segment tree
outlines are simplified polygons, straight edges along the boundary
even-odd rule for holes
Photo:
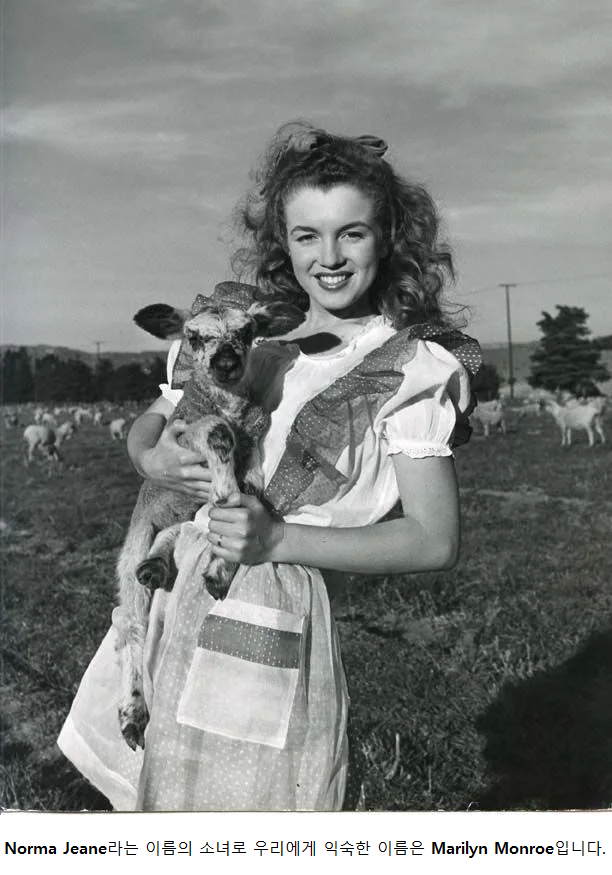
[[[13,403],[26,402],[32,400],[34,396],[34,382],[29,354],[25,346],[18,349],[5,349],[0,366],[0,400],[4,403]]]
[[[528,381],[533,388],[545,388],[550,391],[567,390],[577,396],[600,394],[595,382],[610,379],[609,371],[600,361],[601,352],[597,345],[591,338],[587,323],[588,315],[583,308],[557,305],[557,316],[551,316],[546,310],[542,314],[542,318],[537,324],[543,335],[537,348],[531,356],[532,368]]]
[[[112,399],[116,402],[122,402],[131,400],[140,401],[147,399],[151,394],[150,381],[138,363],[132,362],[118,367],[113,374],[111,384]]]
[[[104,400],[112,400],[112,385],[114,374],[114,368],[112,363],[109,359],[104,358],[97,360],[93,380],[93,400],[97,401]]]

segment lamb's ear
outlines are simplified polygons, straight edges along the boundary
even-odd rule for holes
[[[135,323],[141,328],[156,337],[162,339],[174,339],[183,337],[183,324],[192,317],[189,310],[178,309],[166,304],[152,304],[138,311],[133,318]]]
[[[267,303],[253,303],[247,312],[255,319],[257,336],[273,337],[285,334],[294,329],[304,320],[306,315],[302,309],[293,304],[279,301]]]

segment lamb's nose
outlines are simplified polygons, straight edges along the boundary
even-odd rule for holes
[[[233,353],[227,352],[218,355],[215,359],[214,363],[217,368],[221,370],[231,370],[236,366],[239,360],[237,356]]]
[[[236,369],[240,366],[241,362],[240,358],[232,347],[228,346],[221,347],[213,358],[211,363],[214,370],[221,374],[228,374]]]

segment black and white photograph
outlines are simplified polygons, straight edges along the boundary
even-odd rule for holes
[[[3,0],[2,293],[0,340],[0,810],[47,812],[598,812],[612,807],[612,100],[612,7],[606,0],[486,3],[481,0],[257,0]]]

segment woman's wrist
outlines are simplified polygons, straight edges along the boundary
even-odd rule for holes
[[[270,554],[270,561],[274,562],[287,564],[291,562],[290,553],[290,530],[295,527],[282,521],[274,521],[272,532]]]

